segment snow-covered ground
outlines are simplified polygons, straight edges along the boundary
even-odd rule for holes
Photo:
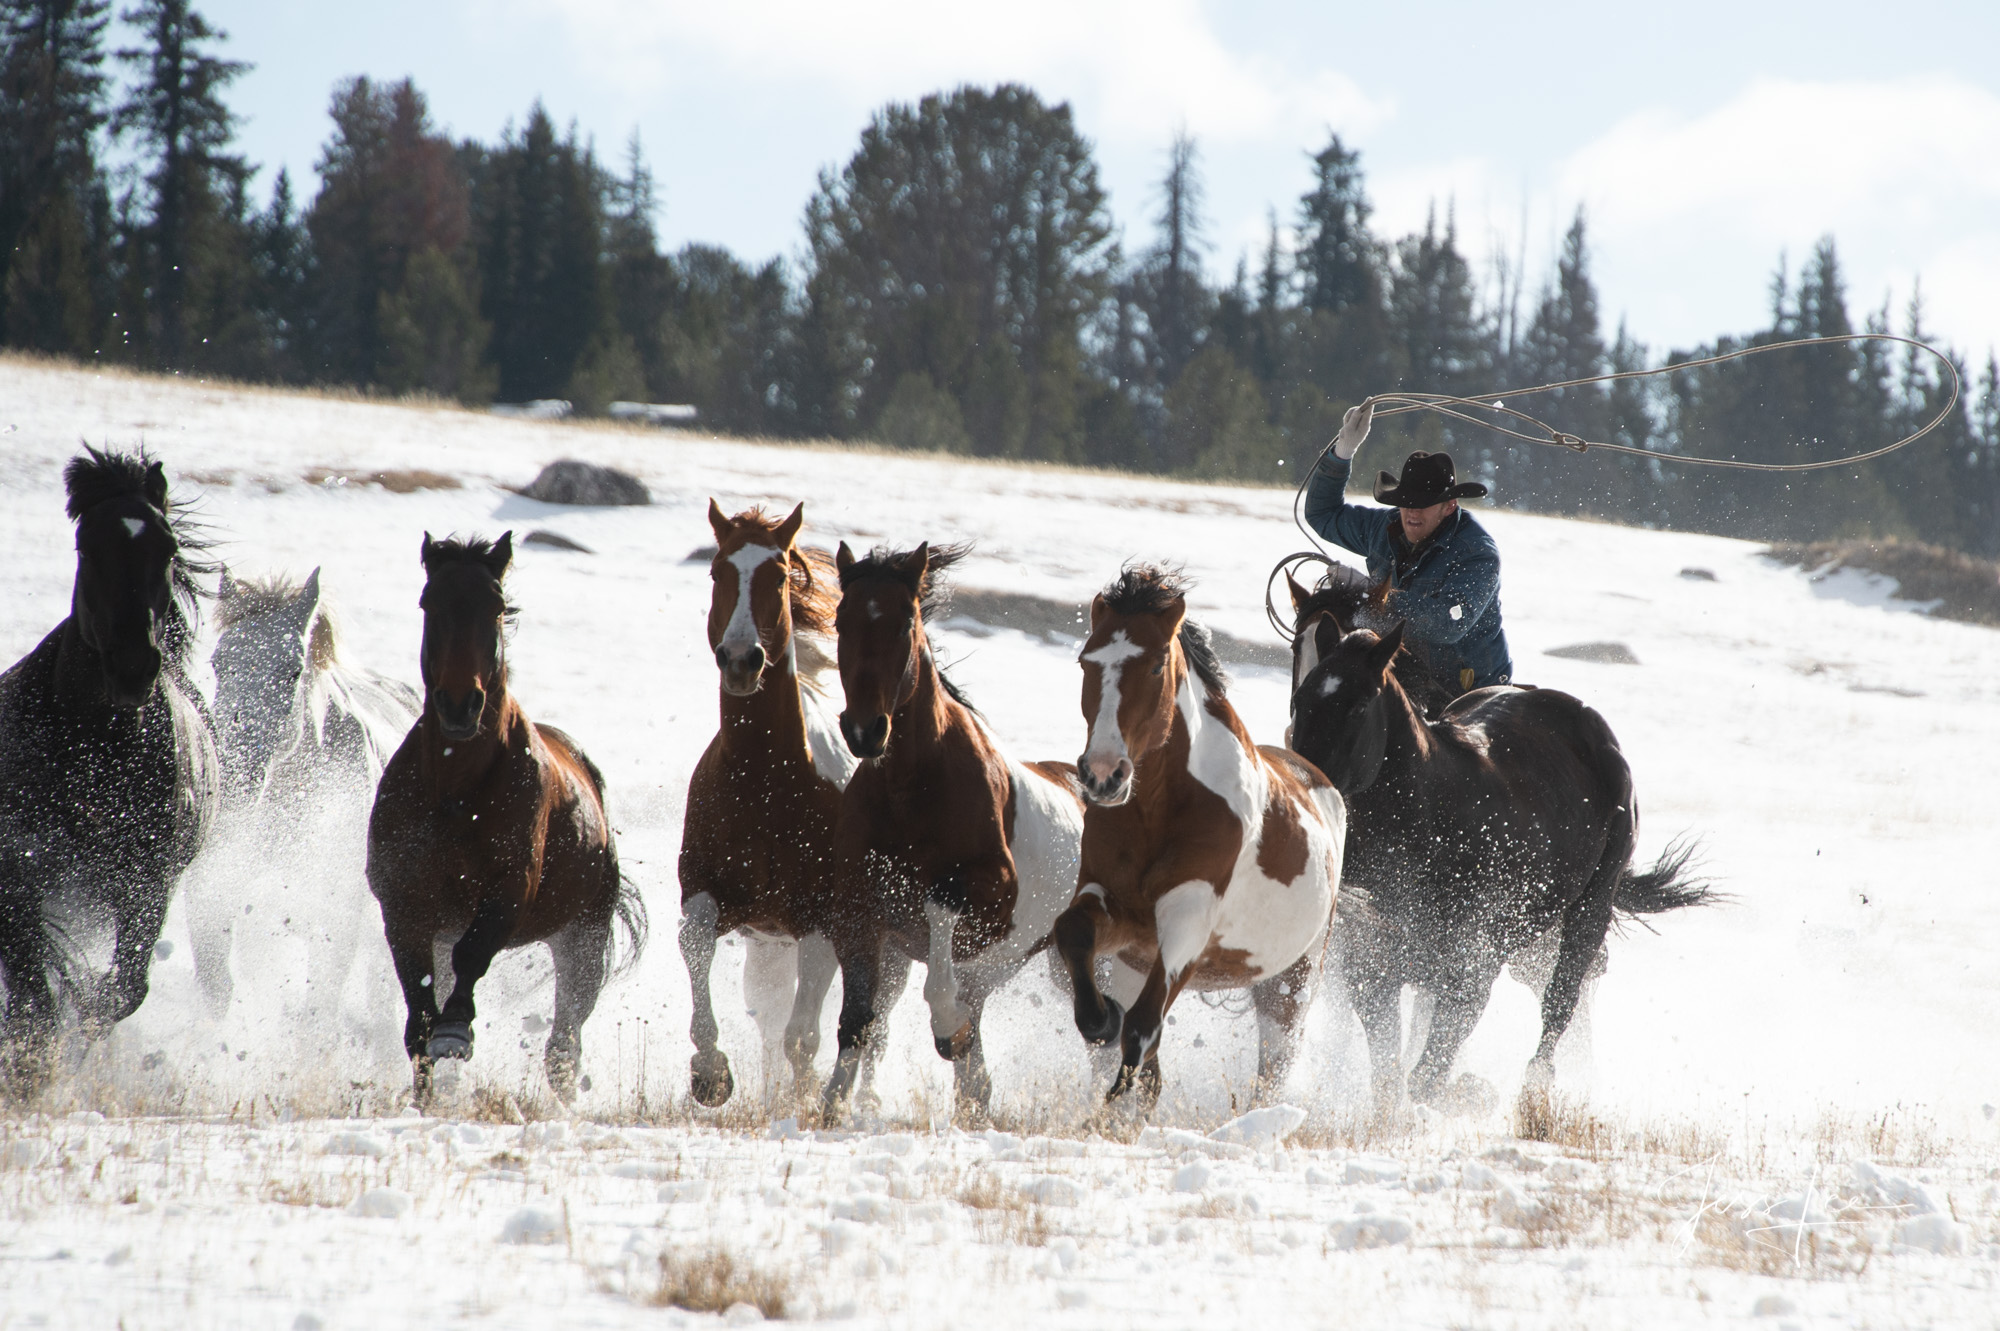
[[[1300,544],[1285,492],[831,450],[777,447],[0,362],[0,667],[23,654],[66,613],[73,563],[59,471],[80,440],[153,448],[244,574],[322,569],[360,663],[415,681],[421,533],[516,531],[514,685],[531,714],[574,733],[610,777],[624,858],[651,905],[654,946],[587,1026],[580,1117],[545,1126],[538,1036],[551,999],[545,953],[507,955],[482,989],[481,1042],[443,1121],[401,1115],[400,1000],[371,950],[335,994],[308,992],[313,945],[285,922],[356,911],[380,934],[351,856],[211,855],[183,896],[238,909],[235,1000],[220,1020],[205,1015],[194,980],[184,899],[170,915],[150,1001],[35,1114],[0,1119],[0,1326],[638,1325],[698,1315],[653,1309],[664,1259],[686,1284],[721,1250],[788,1298],[792,1314],[891,1325],[1653,1325],[1760,1319],[1762,1325],[1999,1325],[2000,1103],[2000,634],[1923,617],[1859,574],[1814,583],[1739,542],[1491,512],[1518,678],[1575,692],[1607,716],[1632,760],[1644,813],[1642,858],[1692,832],[1729,903],[1617,937],[1595,1002],[1594,1059],[1562,1068],[1564,1102],[1582,1107],[1557,1146],[1514,1141],[1507,1118],[1427,1120],[1387,1140],[1355,1139],[1364,1061],[1350,1016],[1324,993],[1286,1097],[1307,1115],[1289,1138],[1210,1143],[1255,1071],[1251,1023],[1189,1000],[1168,1032],[1160,1126],[1129,1144],[1078,1136],[1085,1064],[1067,1015],[1031,973],[988,1008],[1000,1136],[948,1125],[948,1070],[931,1052],[912,992],[894,1014],[882,1122],[850,1133],[796,1133],[784,1107],[688,1108],[687,979],[673,943],[681,792],[714,723],[715,673],[705,645],[707,505],[806,504],[809,541],[974,541],[959,584],[1082,601],[1129,557],[1179,559],[1197,577],[1196,614],[1242,638],[1271,641],[1261,597],[1271,563]],[[1073,649],[958,619],[937,634],[952,670],[1022,757],[1073,757],[1083,741]],[[648,509],[559,509],[508,492],[563,455],[621,465],[652,488]],[[1537,1033],[1532,997],[1506,980],[1460,1061],[1510,1099]],[[714,986],[739,1085],[754,1090],[760,1053],[737,989],[741,949],[724,947]],[[1245,667],[1233,694],[1260,739],[1283,733],[1283,676]],[[1582,642],[1623,642],[1641,664],[1609,666],[1545,653]],[[393,494],[367,474],[425,468],[462,484]],[[535,528],[581,541],[590,555],[519,544]]]

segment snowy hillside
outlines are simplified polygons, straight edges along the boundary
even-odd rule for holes
[[[73,565],[59,471],[80,440],[152,448],[242,573],[322,570],[355,660],[415,682],[421,534],[516,532],[514,687],[531,715],[571,731],[609,776],[624,858],[652,908],[653,948],[586,1028],[582,1120],[551,1129],[493,1124],[543,1105],[535,1027],[550,1005],[546,953],[508,955],[496,966],[457,1111],[482,1127],[396,1116],[401,1001],[372,956],[333,1001],[298,983],[306,953],[270,900],[373,915],[357,875],[265,882],[253,857],[202,865],[189,889],[255,908],[238,927],[236,1000],[220,1022],[202,1015],[182,907],[171,913],[150,1000],[57,1096],[57,1115],[0,1119],[0,1325],[182,1325],[545,1324],[556,1303],[581,1325],[646,1324],[660,1258],[718,1245],[788,1273],[794,1313],[899,1325],[1151,1325],[1150,1308],[1202,1326],[1347,1320],[1366,1325],[1664,1325],[1746,1315],[1766,1295],[1803,1309],[1778,1320],[1993,1324],[2000,1034],[2000,632],[1925,618],[1858,573],[1814,583],[1741,542],[1491,512],[1518,679],[1577,693],[1617,730],[1639,783],[1643,860],[1691,832],[1728,904],[1615,937],[1594,1013],[1594,1061],[1562,1068],[1564,1092],[1618,1134],[1657,1126],[1651,1151],[1513,1144],[1505,1120],[1434,1122],[1358,1153],[1349,1137],[1364,1064],[1352,1019],[1324,993],[1286,1098],[1310,1114],[1292,1143],[1202,1144],[1255,1072],[1252,1023],[1189,1000],[1166,1035],[1161,1130],[1128,1145],[1073,1139],[1085,1063],[1068,1018],[1032,972],[988,1009],[1001,1136],[948,1129],[948,1068],[932,1054],[913,992],[894,1013],[884,1135],[794,1137],[741,1107],[719,1118],[686,1109],[688,982],[673,941],[681,795],[715,721],[716,674],[705,643],[707,506],[807,504],[808,542],[973,541],[959,584],[1081,603],[1130,557],[1182,561],[1197,580],[1195,615],[1245,640],[1274,642],[1261,602],[1270,565],[1299,545],[1288,492],[710,439],[112,375],[0,359],[0,668],[26,652],[66,613]],[[1073,648],[957,618],[936,634],[948,666],[1022,758],[1074,758],[1083,740]],[[560,509],[508,492],[565,455],[615,464],[642,477],[656,501],[644,509]],[[1528,992],[1505,980],[1460,1061],[1512,1099],[1539,1021]],[[725,948],[714,985],[725,1047],[754,1087],[758,1042],[739,999],[740,948]],[[1260,740],[1283,734],[1283,675],[1244,666],[1234,696]],[[396,493],[368,477],[414,469],[457,484]],[[1599,664],[1550,650],[1623,643],[1639,664]],[[531,529],[564,535],[592,554],[519,543]],[[392,1115],[385,1123],[290,1122],[337,1111]]]

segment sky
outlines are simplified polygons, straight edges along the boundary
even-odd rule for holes
[[[1585,209],[1607,336],[1622,317],[1653,353],[1767,325],[1773,275],[1830,233],[1839,244],[1855,318],[1888,302],[1899,330],[1920,283],[1926,328],[1981,363],[2000,340],[2000,4],[1949,0],[1902,12],[1877,3],[1684,0],[1678,4],[1307,3],[1302,0],[1012,0],[1007,5],[908,0],[424,0],[348,0],[337,6],[269,0],[208,0],[200,10],[230,35],[226,53],[256,66],[230,89],[245,154],[269,170],[284,164],[309,196],[334,82],[349,75],[414,79],[449,134],[494,139],[539,97],[559,123],[573,123],[615,162],[636,128],[662,191],[662,241],[719,243],[750,259],[800,253],[802,212],[820,173],[844,163],[877,108],[963,83],[1019,82],[1071,107],[1097,158],[1128,252],[1149,245],[1168,143],[1178,129],[1196,138],[1206,179],[1210,276],[1226,281],[1242,256],[1260,253],[1271,212],[1288,225],[1309,182],[1308,157],[1334,132],[1361,151],[1379,235],[1419,230],[1432,209],[1456,220],[1462,247],[1486,273],[1496,255],[1525,268],[1532,298],[1576,209]]]

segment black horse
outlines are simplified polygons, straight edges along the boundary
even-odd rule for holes
[[[216,808],[220,774],[210,725],[185,672],[197,626],[201,543],[169,502],[163,467],[145,454],[103,453],[87,448],[66,466],[67,512],[76,525],[77,566],[70,616],[0,678],[0,970],[4,970],[7,1004],[0,1026],[0,1092],[25,1099],[42,1091],[53,1075],[63,1001],[70,1000],[86,1039],[96,1039],[137,1010],[147,994],[149,965],[172,890],[206,835]],[[82,977],[83,952],[109,932],[112,967],[103,976]]]
[[[1371,909],[1343,925],[1343,966],[1369,1045],[1378,1105],[1399,1104],[1403,1091],[1400,995],[1405,984],[1429,991],[1434,1001],[1430,1032],[1406,1089],[1418,1102],[1442,1101],[1456,1054],[1483,1011],[1500,970],[1550,936],[1560,938],[1552,969],[1540,976],[1542,1033],[1523,1092],[1547,1088],[1555,1054],[1615,915],[1649,914],[1704,903],[1710,890],[1689,875],[1690,847],[1672,847],[1643,874],[1631,868],[1639,821],[1630,770],[1604,718],[1567,693],[1529,687],[1495,687],[1466,694],[1429,721],[1396,677],[1402,625],[1379,632],[1351,625],[1371,612],[1366,591],[1340,585],[1309,593],[1293,583],[1296,622],[1291,747],[1323,770],[1349,804],[1343,883],[1365,889]]]

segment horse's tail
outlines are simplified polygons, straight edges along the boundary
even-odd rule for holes
[[[1721,899],[1709,883],[1692,872],[1697,844],[1684,837],[1675,839],[1665,850],[1651,869],[1637,873],[1628,865],[1620,875],[1614,900],[1614,909],[1624,916],[1650,915],[1693,906],[1712,904]]]
[[[648,913],[638,885],[620,869],[613,911],[613,927],[606,936],[605,967],[607,976],[623,975],[637,965],[646,947],[650,932]]]

